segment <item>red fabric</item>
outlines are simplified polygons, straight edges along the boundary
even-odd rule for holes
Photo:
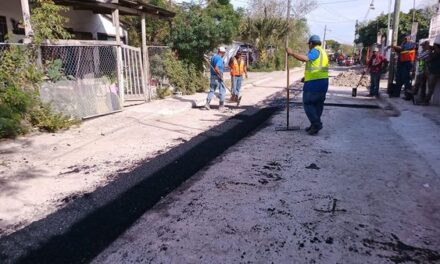
[[[379,53],[377,53],[375,57],[374,54],[370,59],[368,65],[368,67],[371,73],[380,73],[382,68],[382,65],[385,60],[385,57]]]

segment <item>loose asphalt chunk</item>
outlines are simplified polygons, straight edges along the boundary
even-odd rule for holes
[[[17,263],[88,263],[136,221],[141,216],[161,199],[230,147],[259,127],[277,111],[278,107],[268,107],[264,108],[251,108],[229,119],[223,123],[205,132],[148,162],[143,163],[132,171],[127,173],[122,173],[111,183],[98,189],[92,193],[79,197],[60,210],[10,235],[0,239],[0,259],[2,264]]]

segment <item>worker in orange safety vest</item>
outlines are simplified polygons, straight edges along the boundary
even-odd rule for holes
[[[244,60],[241,55],[241,51],[237,51],[237,52],[233,58],[231,59],[229,64],[231,77],[232,87],[232,95],[230,101],[233,102],[239,102],[240,97],[241,99],[240,93],[242,81],[244,75],[247,79],[248,77],[247,72],[247,68]]]
[[[416,51],[417,45],[411,40],[411,36],[407,35],[400,46],[392,46],[393,50],[399,54],[398,59],[396,77],[396,92],[391,95],[396,96],[400,96],[400,91],[403,84],[405,87],[405,98],[403,99],[410,100],[411,98],[409,95],[412,88],[411,82],[412,78],[411,72],[415,73],[415,69],[414,64],[416,57]]]

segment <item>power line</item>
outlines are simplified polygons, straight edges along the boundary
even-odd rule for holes
[[[307,21],[311,21],[317,23],[321,23],[338,24],[346,24],[350,23],[355,22],[355,20],[351,20],[337,21],[331,21],[317,20],[313,18],[309,19],[307,19]]]
[[[366,20],[369,14],[370,10],[374,8],[374,0],[371,0],[370,5],[368,7],[367,11],[363,20],[364,21]]]
[[[345,16],[334,10],[326,7],[322,7],[324,11],[325,11],[331,15],[333,16],[336,15],[336,16],[344,18],[350,20],[356,20]]]
[[[341,1],[325,2],[318,2],[319,6],[320,5],[335,4],[340,3],[357,2],[359,1],[357,0],[341,0]]]

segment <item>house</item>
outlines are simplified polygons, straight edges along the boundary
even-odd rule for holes
[[[176,14],[172,12],[146,3],[142,0],[53,0],[56,4],[68,7],[68,11],[63,15],[70,20],[64,27],[73,34],[73,39],[43,42],[39,48],[37,64],[46,72],[46,80],[41,86],[39,92],[41,100],[50,104],[54,110],[80,118],[90,117],[119,111],[129,101],[148,101],[151,97],[151,88],[147,84],[150,76],[149,67],[148,49],[146,41],[146,17],[170,21]],[[25,50],[32,41],[33,33],[32,23],[30,16],[29,0],[0,0],[0,49],[6,50],[11,46],[19,46]],[[127,39],[127,33],[120,21],[120,16],[141,16],[142,47],[131,47],[127,45],[122,45]],[[53,78],[48,74],[54,72],[57,77]],[[17,44],[22,41],[25,45]]]
[[[68,5],[68,11],[63,14],[69,20],[64,27],[73,35],[72,39],[85,40],[116,40],[116,28],[113,24],[111,15],[94,13],[94,10],[80,10]],[[21,0],[11,0],[7,1],[0,1],[0,42],[4,42],[7,40],[12,43],[22,42],[25,37],[25,30],[22,22],[23,18]],[[120,31],[120,33],[122,42],[126,43],[127,37],[127,32],[122,25]],[[61,3],[63,1],[56,1]]]

